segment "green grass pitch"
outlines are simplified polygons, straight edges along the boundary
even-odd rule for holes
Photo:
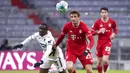
[[[19,70],[21,71],[15,70],[17,71],[0,71],[0,73],[39,73],[39,72],[35,70],[29,71]],[[130,73],[130,71],[117,70],[110,70],[106,73]],[[75,72],[80,73],[86,73],[85,70],[78,70]],[[93,70],[93,73],[99,73],[95,70]]]

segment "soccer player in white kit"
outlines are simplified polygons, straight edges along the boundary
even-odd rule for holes
[[[60,47],[56,47],[58,48],[54,51],[53,49],[52,51],[52,47],[55,42],[54,38],[51,33],[48,29],[47,24],[44,23],[40,25],[39,28],[39,32],[37,32],[27,38],[20,44],[13,47],[14,49],[18,48],[22,48],[24,45],[28,43],[32,40],[36,39],[39,43],[41,46],[43,50],[44,55],[43,55],[42,59],[38,62],[34,64],[34,67],[39,67],[40,65],[40,72],[38,73],[48,73],[50,68],[52,64],[56,64],[54,65],[56,66],[59,73],[66,73],[65,68],[66,70],[66,66],[65,59],[64,59],[62,51]]]

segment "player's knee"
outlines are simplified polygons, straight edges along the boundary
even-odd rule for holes
[[[73,70],[73,66],[68,66],[67,69],[69,73],[71,73]]]
[[[67,66],[67,70],[73,70],[73,65],[72,64],[68,64]]]
[[[86,73],[92,73],[92,70],[90,69],[86,71],[88,72]]]
[[[73,70],[73,66],[68,66],[67,69],[68,71],[72,71]]]
[[[103,64],[108,64],[108,60],[103,60]]]
[[[103,62],[99,61],[97,63],[98,66],[102,65],[102,63]]]

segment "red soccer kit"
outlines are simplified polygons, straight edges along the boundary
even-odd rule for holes
[[[110,37],[113,31],[116,35],[118,30],[118,28],[117,30],[116,23],[113,19],[109,18],[107,22],[104,22],[100,19],[97,20],[94,24],[92,28],[92,31],[97,31],[98,29],[98,32],[101,28],[105,28],[105,29],[104,33],[97,34],[98,36],[98,38],[96,50],[96,54],[98,57],[102,57],[104,55],[110,55],[111,49],[111,41]],[[93,34],[95,34],[94,32]]]
[[[81,61],[82,65],[85,66],[87,64],[91,64],[93,63],[92,54],[90,53],[86,56],[83,55],[83,53],[86,49],[87,47],[92,48],[94,42],[93,42],[88,45],[86,40],[87,38],[86,39],[87,35],[89,39],[90,38],[93,38],[90,30],[87,25],[83,22],[80,21],[80,23],[78,27],[74,27],[72,24],[72,22],[69,22],[64,25],[62,32],[63,35],[68,34],[68,37],[66,49],[66,60],[69,61],[73,61],[71,62],[75,63],[77,58]]]

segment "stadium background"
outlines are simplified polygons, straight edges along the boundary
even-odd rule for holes
[[[81,20],[82,20],[88,24],[91,29],[92,26],[94,21],[100,17],[100,12],[99,14],[100,7],[104,7],[104,6],[109,8],[109,16],[116,20],[119,31],[118,36],[117,34],[116,39],[113,40],[112,53],[110,57],[110,65],[109,70],[130,70],[130,33],[129,35],[130,29],[130,0],[65,0],[68,2],[69,6],[69,10],[68,12],[64,14],[60,14],[60,13],[56,11],[55,7],[56,3],[60,1],[61,0],[0,0],[0,44],[2,44],[2,40],[6,38],[9,42],[9,45],[13,46],[20,43],[21,42],[27,37],[38,31],[38,25],[42,23],[43,22],[48,23],[49,28],[52,32],[56,39],[59,34],[65,22],[69,21],[68,16],[69,11],[73,10],[77,10],[80,11],[81,15]],[[24,51],[40,51],[41,49],[39,45],[34,39],[34,42],[30,42],[32,43],[25,47],[24,46]],[[76,68],[77,69],[82,69],[82,66],[78,60],[75,66]],[[95,45],[92,50],[93,55],[95,63],[96,63],[95,49]],[[60,46],[63,48],[65,48],[65,39],[62,44]],[[96,68],[96,64],[94,64],[93,67],[94,70]],[[0,73],[7,73],[4,71],[0,71]],[[5,52],[1,50],[0,54],[1,56],[1,52]],[[0,64],[1,69],[2,68],[2,64]],[[98,37],[95,37],[95,41],[97,38]]]

